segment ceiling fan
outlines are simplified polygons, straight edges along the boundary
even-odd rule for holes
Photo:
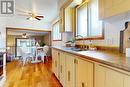
[[[27,17],[27,20],[36,20],[34,19],[39,20],[40,20],[45,17],[41,15],[37,15],[33,13],[28,13],[30,17]]]
[[[25,19],[30,20],[39,20],[39,21],[45,17],[42,15],[38,15],[34,12],[28,12],[30,11],[27,12],[22,10],[16,9],[18,12],[22,12],[22,14],[17,14],[23,16],[27,16],[27,18]]]

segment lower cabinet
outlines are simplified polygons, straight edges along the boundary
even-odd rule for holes
[[[130,87],[130,76],[126,75],[128,74],[122,73],[119,69],[119,71],[114,69],[108,68],[97,64],[96,66],[95,64],[95,87]]]
[[[58,80],[59,78],[60,80],[60,71],[59,73],[60,63],[59,65],[60,62],[59,51],[54,49],[52,49],[52,69],[54,73]]]
[[[93,67],[95,65],[91,62],[86,61],[79,58],[77,58],[76,61],[76,87],[93,87]]]
[[[66,87],[66,54],[64,52],[60,52],[60,71],[59,69],[60,73],[60,81],[63,87]]]
[[[66,54],[66,86],[64,87],[75,87],[75,78],[76,80],[75,75],[75,62],[74,64],[75,56],[74,55]]]
[[[61,51],[53,49],[52,50],[52,70],[57,78],[59,80],[63,87],[130,87],[130,73],[119,69],[115,68],[102,64],[87,60],[83,60],[85,59],[79,57],[72,54],[71,54]]]
[[[126,75],[125,74],[124,81],[124,87],[130,87],[130,76]]]
[[[52,70],[55,75],[56,75],[57,71],[56,73],[57,69],[57,63],[56,59],[57,51],[53,49],[52,50]]]
[[[105,87],[105,78],[106,72],[106,68],[103,67],[99,65],[95,65],[95,72],[94,70],[95,74],[95,87]]]
[[[105,80],[107,81],[105,81],[106,85],[105,87],[123,87],[123,74],[118,72],[111,69],[108,69],[107,67],[106,72],[106,76],[105,74],[106,78]]]

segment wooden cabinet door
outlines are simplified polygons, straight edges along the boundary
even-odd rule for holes
[[[56,56],[58,57],[56,58],[57,64],[57,72],[56,70],[57,74],[57,77],[60,81],[60,51],[58,51]]]
[[[94,83],[93,78],[94,73],[93,70],[93,63],[83,60],[79,58],[77,58],[76,61],[77,61],[76,64],[76,87],[93,87],[93,81]]]
[[[56,70],[57,72],[57,66],[56,57],[57,51],[54,49],[52,49],[52,70],[56,77],[56,72],[57,74]]]
[[[52,52],[52,59],[53,63],[52,66],[53,64],[52,68],[53,66],[53,71],[56,77],[59,79],[59,60],[60,62],[59,56],[59,52],[57,50],[53,49]]]
[[[74,62],[75,56],[68,54],[66,56],[66,87],[75,87],[75,66]]]
[[[110,69],[101,65],[95,65],[95,87],[125,87],[123,86],[124,82],[124,75],[123,74],[119,72],[114,70],[115,69]]]
[[[130,4],[130,0],[99,0],[100,7],[99,10],[101,12],[99,12],[101,16],[105,16],[103,17],[99,17],[102,18],[106,18],[121,14],[129,11],[130,7],[129,2]]]
[[[65,32],[73,32],[73,18],[74,14],[73,16],[74,12],[74,9],[70,7],[66,7],[68,8],[65,8]]]
[[[112,70],[113,69],[106,69],[106,82],[105,80],[106,86],[104,87],[123,87],[123,81],[124,77],[123,79],[123,74],[120,73],[120,72]]]
[[[125,75],[124,80],[124,87],[130,87],[130,76]]]
[[[65,76],[66,68],[66,54],[64,52],[60,52],[60,81],[63,87],[66,87],[65,84],[66,86],[65,82],[66,82]]]
[[[55,53],[53,52],[55,52],[53,48],[52,50],[52,71],[54,74],[55,70],[55,57],[54,59]]]
[[[97,64],[95,64],[95,72],[94,70],[95,74],[95,79],[94,77],[95,81],[95,87],[105,87],[105,77],[106,69],[103,67]]]

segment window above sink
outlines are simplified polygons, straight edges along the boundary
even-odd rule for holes
[[[76,35],[81,35],[86,39],[90,40],[94,39],[92,40],[97,39],[103,39],[104,37],[104,32],[103,28],[104,30],[104,25],[102,21],[100,20],[99,19],[99,15],[98,4],[98,0],[91,0],[91,2],[84,2],[80,5],[76,7],[76,26],[75,35],[78,36]],[[80,39],[79,37],[78,39]]]

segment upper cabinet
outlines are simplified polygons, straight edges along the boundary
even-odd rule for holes
[[[60,12],[61,23],[60,21],[61,25],[61,27],[60,25],[61,32],[73,32],[73,27],[74,29],[73,25],[74,26],[73,22],[74,24],[74,7],[71,7],[71,5],[73,1],[74,0],[67,0],[65,4],[61,7]]]
[[[110,17],[121,14],[122,13],[124,13],[130,10],[130,4],[129,6],[130,0],[99,0],[99,2],[100,8],[99,6],[100,12],[99,10],[100,14],[100,19],[104,19]]]
[[[65,25],[65,31],[68,32],[73,32],[73,28],[74,18],[74,8],[70,7],[66,7],[68,8],[65,8],[64,12],[65,10],[65,21],[64,19],[65,23],[64,21]]]

